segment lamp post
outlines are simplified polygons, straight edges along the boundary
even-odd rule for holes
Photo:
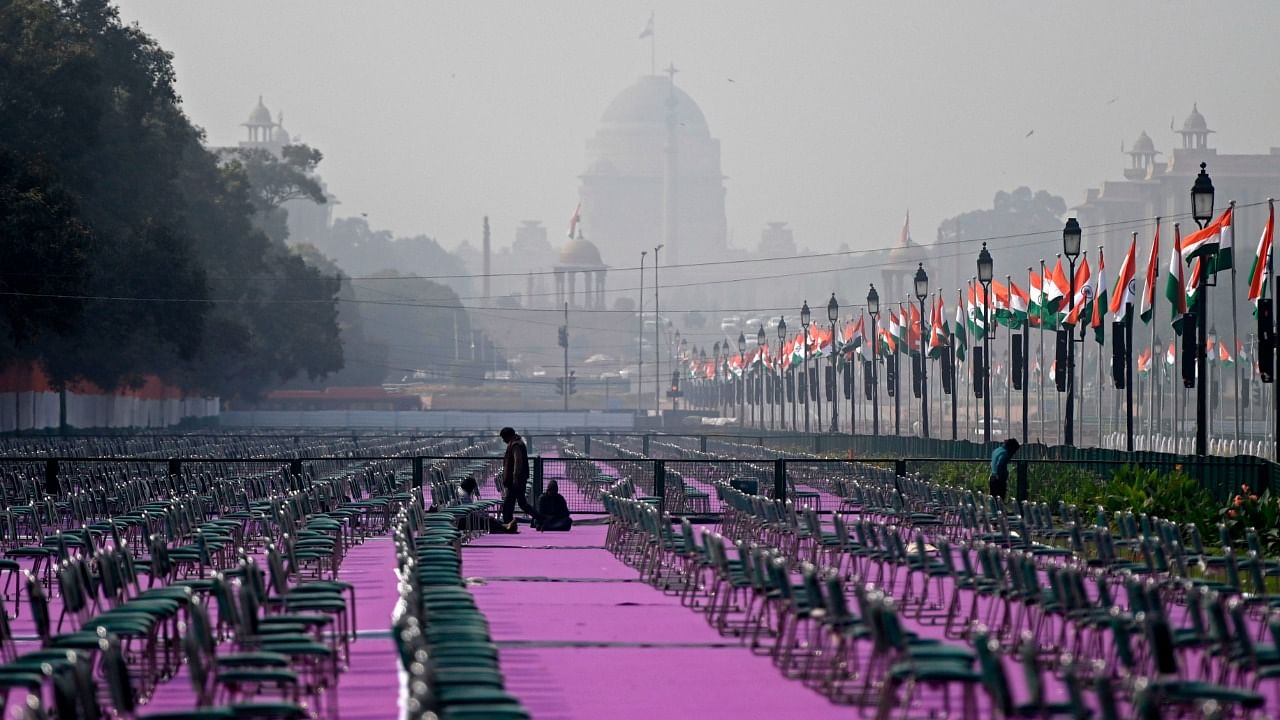
[[[745,409],[745,385],[746,377],[745,354],[746,341],[744,333],[741,332],[737,341],[740,362],[742,365],[742,369],[739,382],[739,398],[740,402],[739,427],[744,427]]]
[[[1201,278],[1195,312],[1198,330],[1196,339],[1197,396],[1196,455],[1205,456],[1208,452],[1207,396],[1208,377],[1207,370],[1208,350],[1206,346],[1208,309],[1208,289],[1216,284],[1213,275],[1204,268],[1200,274]],[[1206,163],[1201,162],[1199,173],[1191,189],[1192,215],[1198,226],[1203,230],[1212,218],[1214,202],[1214,189],[1211,179],[1206,171]]]
[[[804,390],[804,429],[806,433],[810,432],[809,404],[810,388],[810,378],[808,374],[809,348],[809,329],[811,322],[811,311],[805,300],[801,310],[801,322],[803,333],[803,350],[804,364],[803,368]]]
[[[1063,254],[1069,259],[1069,288],[1068,303],[1075,303],[1075,265],[1081,251],[1082,231],[1076,218],[1068,218],[1063,231]],[[1075,349],[1075,340],[1068,330],[1067,374],[1067,393],[1064,428],[1064,441],[1067,446],[1074,446]]]
[[[878,317],[880,313],[879,296],[872,283],[866,299],[868,313],[871,317],[873,322],[871,343],[872,357],[871,369],[873,393],[872,411],[873,421],[872,436],[879,437],[879,417],[878,372],[877,368],[879,352],[878,348],[879,334]]]
[[[993,259],[984,241],[977,261],[978,279],[983,287],[983,328],[984,332],[983,343],[984,366],[981,380],[983,389],[984,411],[984,443],[990,444],[991,440],[990,360],[990,333],[989,310],[990,285],[993,277]]]
[[[658,268],[659,251],[664,248],[665,244],[659,244],[654,249],[654,269],[655,279],[654,284],[655,302],[654,306],[655,322],[655,413],[660,415],[661,381],[660,354],[660,335],[661,327],[659,297]]]
[[[780,316],[779,322],[777,328],[779,347],[780,354],[785,346],[786,334],[787,330],[785,321],[785,317]],[[777,378],[783,399],[786,398],[784,379],[782,373],[782,365],[780,356],[778,364]],[[785,405],[781,415],[781,424],[784,431],[786,430],[786,416]]]
[[[827,305],[828,318],[830,322],[832,334],[832,352],[831,357],[832,381],[831,394],[832,398],[831,405],[831,422],[829,431],[834,434],[838,431],[838,404],[837,391],[839,384],[836,380],[836,351],[838,340],[836,333],[836,320],[838,319],[839,307],[834,291]]]
[[[760,429],[764,430],[764,351],[769,349],[769,338],[764,336],[764,323],[760,323],[760,328],[755,333],[755,347],[760,353],[760,369],[755,374],[756,382],[760,383],[760,387],[758,392],[756,392],[756,405],[760,410]],[[773,404],[772,403],[768,405],[772,410]]]
[[[928,277],[921,262],[914,277],[915,293],[919,303],[921,320],[920,375],[922,410],[921,419],[922,435],[925,439],[930,437],[929,424],[929,408],[927,374],[927,339],[925,329],[925,301],[928,296]]]
[[[639,306],[639,326],[637,339],[638,345],[638,356],[636,394],[637,398],[637,413],[643,409],[643,351],[644,317],[643,307],[644,295],[644,268],[647,251],[640,251],[640,271]]]

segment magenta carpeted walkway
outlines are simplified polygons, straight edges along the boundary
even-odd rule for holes
[[[701,614],[681,606],[678,600],[636,580],[637,574],[603,549],[605,525],[579,526],[569,533],[543,534],[524,529],[520,535],[489,535],[464,548],[464,573],[475,583],[472,588],[479,606],[489,620],[495,640],[502,646],[501,664],[509,690],[540,720],[564,720],[608,717],[615,720],[646,719],[656,716],[711,718],[800,717],[808,718],[849,717],[851,709],[833,706],[816,693],[781,677],[767,657],[757,657],[732,639],[727,640],[707,625]]]
[[[340,568],[339,579],[356,584],[357,624],[361,636],[351,647],[350,665],[341,676],[339,684],[338,715],[342,720],[387,720],[397,717],[399,688],[398,661],[389,633],[391,611],[397,599],[395,580],[393,546],[389,536],[370,539],[349,551]],[[180,674],[160,687],[147,708],[154,711],[175,711],[192,709],[196,701],[185,668]]]

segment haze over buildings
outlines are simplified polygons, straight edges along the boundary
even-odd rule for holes
[[[1261,1],[1232,3],[1229,23],[1217,5],[1187,1],[1120,3],[807,3],[796,6],[762,2],[432,3],[397,2],[356,8],[346,3],[124,0],[122,10],[173,52],[186,109],[217,146],[237,141],[246,101],[261,93],[289,113],[291,129],[327,153],[323,177],[344,201],[338,215],[368,213],[370,222],[403,235],[427,233],[451,248],[463,239],[480,244],[480,216],[489,215],[500,248],[523,219],[540,218],[553,236],[562,235],[584,179],[584,142],[600,131],[600,119],[614,96],[650,70],[649,41],[636,39],[651,9],[656,11],[658,71],[672,61],[680,71],[676,84],[696,100],[723,151],[727,245],[752,249],[768,220],[788,220],[800,245],[822,250],[887,246],[895,240],[909,208],[917,237],[929,238],[941,219],[988,204],[995,191],[1025,184],[1075,201],[1082,188],[1098,184],[1120,145],[1146,130],[1161,148],[1173,144],[1167,116],[1182,120],[1193,101],[1210,114],[1228,152],[1259,152],[1272,146],[1280,75],[1248,71],[1274,56],[1272,29],[1280,23],[1280,5]],[[1195,33],[1229,34],[1230,42],[1195,43]]]

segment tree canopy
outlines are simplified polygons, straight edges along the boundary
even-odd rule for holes
[[[268,229],[281,203],[299,197],[324,202],[323,192],[309,174],[323,156],[305,145],[285,149],[280,159],[247,152],[225,162],[202,145],[203,134],[185,117],[175,90],[172,57],[136,26],[126,26],[107,0],[12,0],[0,4],[0,299],[0,366],[38,361],[58,386],[82,378],[109,389],[152,374],[190,389],[229,397],[251,396],[294,376],[320,377],[343,367],[336,302],[340,280],[307,264]]]

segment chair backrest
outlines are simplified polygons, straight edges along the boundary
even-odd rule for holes
[[[1098,704],[1099,720],[1120,720],[1119,712],[1111,679],[1106,672],[1096,674],[1094,681],[1094,693]]]
[[[1043,712],[1045,701],[1045,693],[1036,644],[1030,636],[1024,636],[1019,651],[1024,677],[1024,681],[1027,687],[1029,704]]]
[[[108,687],[114,708],[119,714],[130,716],[136,711],[137,697],[132,686],[126,661],[118,641],[113,637],[100,637],[99,644],[103,675]]]
[[[49,646],[51,638],[50,615],[48,601],[41,583],[34,574],[27,573],[26,585],[29,605],[31,609],[34,623],[43,648]]]
[[[1167,620],[1157,615],[1147,615],[1146,620],[1149,646],[1154,663],[1155,670],[1159,675],[1174,676],[1179,675],[1179,670],[1171,628]]]
[[[188,627],[182,638],[182,646],[187,662],[187,669],[192,687],[197,697],[197,705],[204,708],[211,700],[210,675],[206,657],[212,658],[212,655],[206,653],[201,646],[201,641]]]
[[[1000,644],[983,630],[975,633],[973,641],[979,664],[983,684],[987,689],[994,703],[999,708],[1001,717],[1011,717],[1013,713],[1013,704],[1008,682],[997,653]]]

